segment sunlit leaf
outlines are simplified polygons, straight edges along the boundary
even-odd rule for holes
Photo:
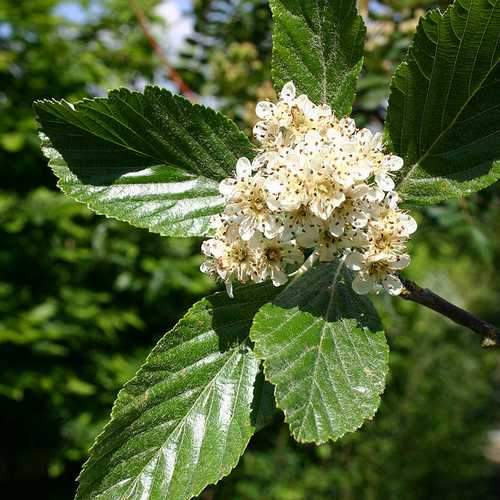
[[[51,148],[45,148],[52,160],[51,167],[60,180],[59,185],[64,192],[97,212],[164,235],[179,236],[203,235],[208,232],[208,217],[221,210],[222,201],[217,188],[218,181],[231,174],[239,156],[253,156],[252,144],[230,120],[210,109],[197,105],[157,87],[148,87],[143,94],[123,89],[110,92],[109,97],[82,101],[74,105],[61,101],[48,100],[35,102],[35,108],[42,130],[58,154]]]
[[[369,300],[354,293],[351,287],[351,277],[349,272],[337,264],[323,264],[311,270],[291,284],[269,304],[264,305],[255,317],[250,336],[255,343],[255,354],[263,360],[266,378],[276,386],[276,404],[284,413],[293,435],[299,441],[321,443],[329,439],[336,439],[360,427],[367,418],[371,418],[378,408],[387,370],[388,349],[379,319]]]
[[[294,81],[299,92],[307,94],[314,103],[329,103],[338,115],[346,115],[350,113],[354,98],[357,78],[362,67],[365,28],[361,17],[357,15],[355,0],[332,1],[326,0],[270,0],[273,17],[273,45],[272,70],[274,83],[277,90],[290,80]]]
[[[262,427],[273,413],[272,392],[259,374],[259,362],[252,351],[248,336],[251,321],[257,309],[276,295],[277,289],[269,285],[246,286],[236,290],[234,299],[229,299],[226,293],[217,293],[198,302],[173,329],[161,339],[137,374],[120,392],[112,412],[112,418],[94,445],[90,457],[81,474],[77,499],[85,499],[188,499],[200,493],[206,485],[217,482],[235,466],[256,428]]]

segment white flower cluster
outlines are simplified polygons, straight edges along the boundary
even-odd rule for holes
[[[403,159],[385,152],[381,134],[373,134],[367,129],[358,130],[351,118],[336,119],[328,105],[314,105],[306,95],[297,95],[292,81],[283,86],[278,103],[259,102],[255,108],[259,121],[254,128],[254,134],[261,146],[259,153],[251,163],[246,157],[238,160],[234,177],[224,179],[220,184],[220,191],[226,202],[224,213],[213,218],[215,237],[204,242],[201,250],[209,258],[201,265],[201,270],[223,280],[231,296],[233,282],[261,282],[270,278],[277,287],[288,280],[288,272],[302,264],[307,253],[324,262],[345,256],[345,264],[356,273],[352,288],[359,294],[385,289],[394,296],[402,291],[402,284],[396,273],[409,265],[410,258],[406,251],[406,243],[417,227],[415,220],[399,208],[392,173],[403,167]]]

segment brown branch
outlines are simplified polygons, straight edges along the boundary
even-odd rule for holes
[[[154,52],[164,67],[168,78],[176,85],[181,93],[186,97],[192,99],[196,98],[194,93],[182,78],[178,72],[171,66],[166,57],[162,48],[152,33],[147,19],[142,9],[136,1],[137,0],[129,0],[129,5],[134,13],[145,36]]]
[[[500,329],[449,302],[428,289],[422,288],[415,283],[402,277],[401,278],[404,288],[399,297],[419,304],[429,308],[445,316],[454,322],[471,330],[481,335],[482,339],[481,345],[485,347],[500,346]]]

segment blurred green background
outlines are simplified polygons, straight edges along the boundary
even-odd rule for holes
[[[70,499],[75,491],[75,478],[93,440],[107,418],[118,389],[133,374],[157,339],[182,316],[190,305],[215,287],[199,270],[199,240],[171,240],[98,216],[60,194],[41,154],[31,104],[34,99],[49,97],[72,99],[104,94],[105,89],[122,85],[140,89],[151,82],[174,89],[172,68],[178,73],[200,102],[222,109],[248,131],[252,125],[254,101],[274,96],[270,81],[271,22],[267,2],[260,0],[0,0],[0,329],[0,433],[0,481],[4,498],[31,498],[34,487],[39,499]],[[392,349],[390,377],[380,410],[373,421],[340,442],[317,447],[294,444],[281,418],[255,436],[234,474],[202,493],[202,499],[267,499],[271,500],[332,499],[500,499],[500,353],[481,349],[475,336],[427,311],[397,299],[377,298]],[[461,305],[500,325],[500,283],[495,274],[500,263],[500,188],[494,187],[470,198],[412,212],[421,226],[412,243],[413,262],[407,275]],[[368,26],[365,66],[354,111],[358,125],[382,128],[391,74],[404,55],[419,16],[437,2],[406,0],[358,2]],[[157,57],[138,21],[138,9],[149,20],[149,30],[169,64]]]

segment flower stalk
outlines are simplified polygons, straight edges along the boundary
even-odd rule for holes
[[[451,303],[428,289],[421,287],[412,281],[400,276],[402,282],[404,287],[399,296],[403,299],[417,303],[431,309],[448,318],[455,323],[465,327],[481,335],[482,339],[481,343],[482,347],[496,347],[500,346],[500,329]]]

